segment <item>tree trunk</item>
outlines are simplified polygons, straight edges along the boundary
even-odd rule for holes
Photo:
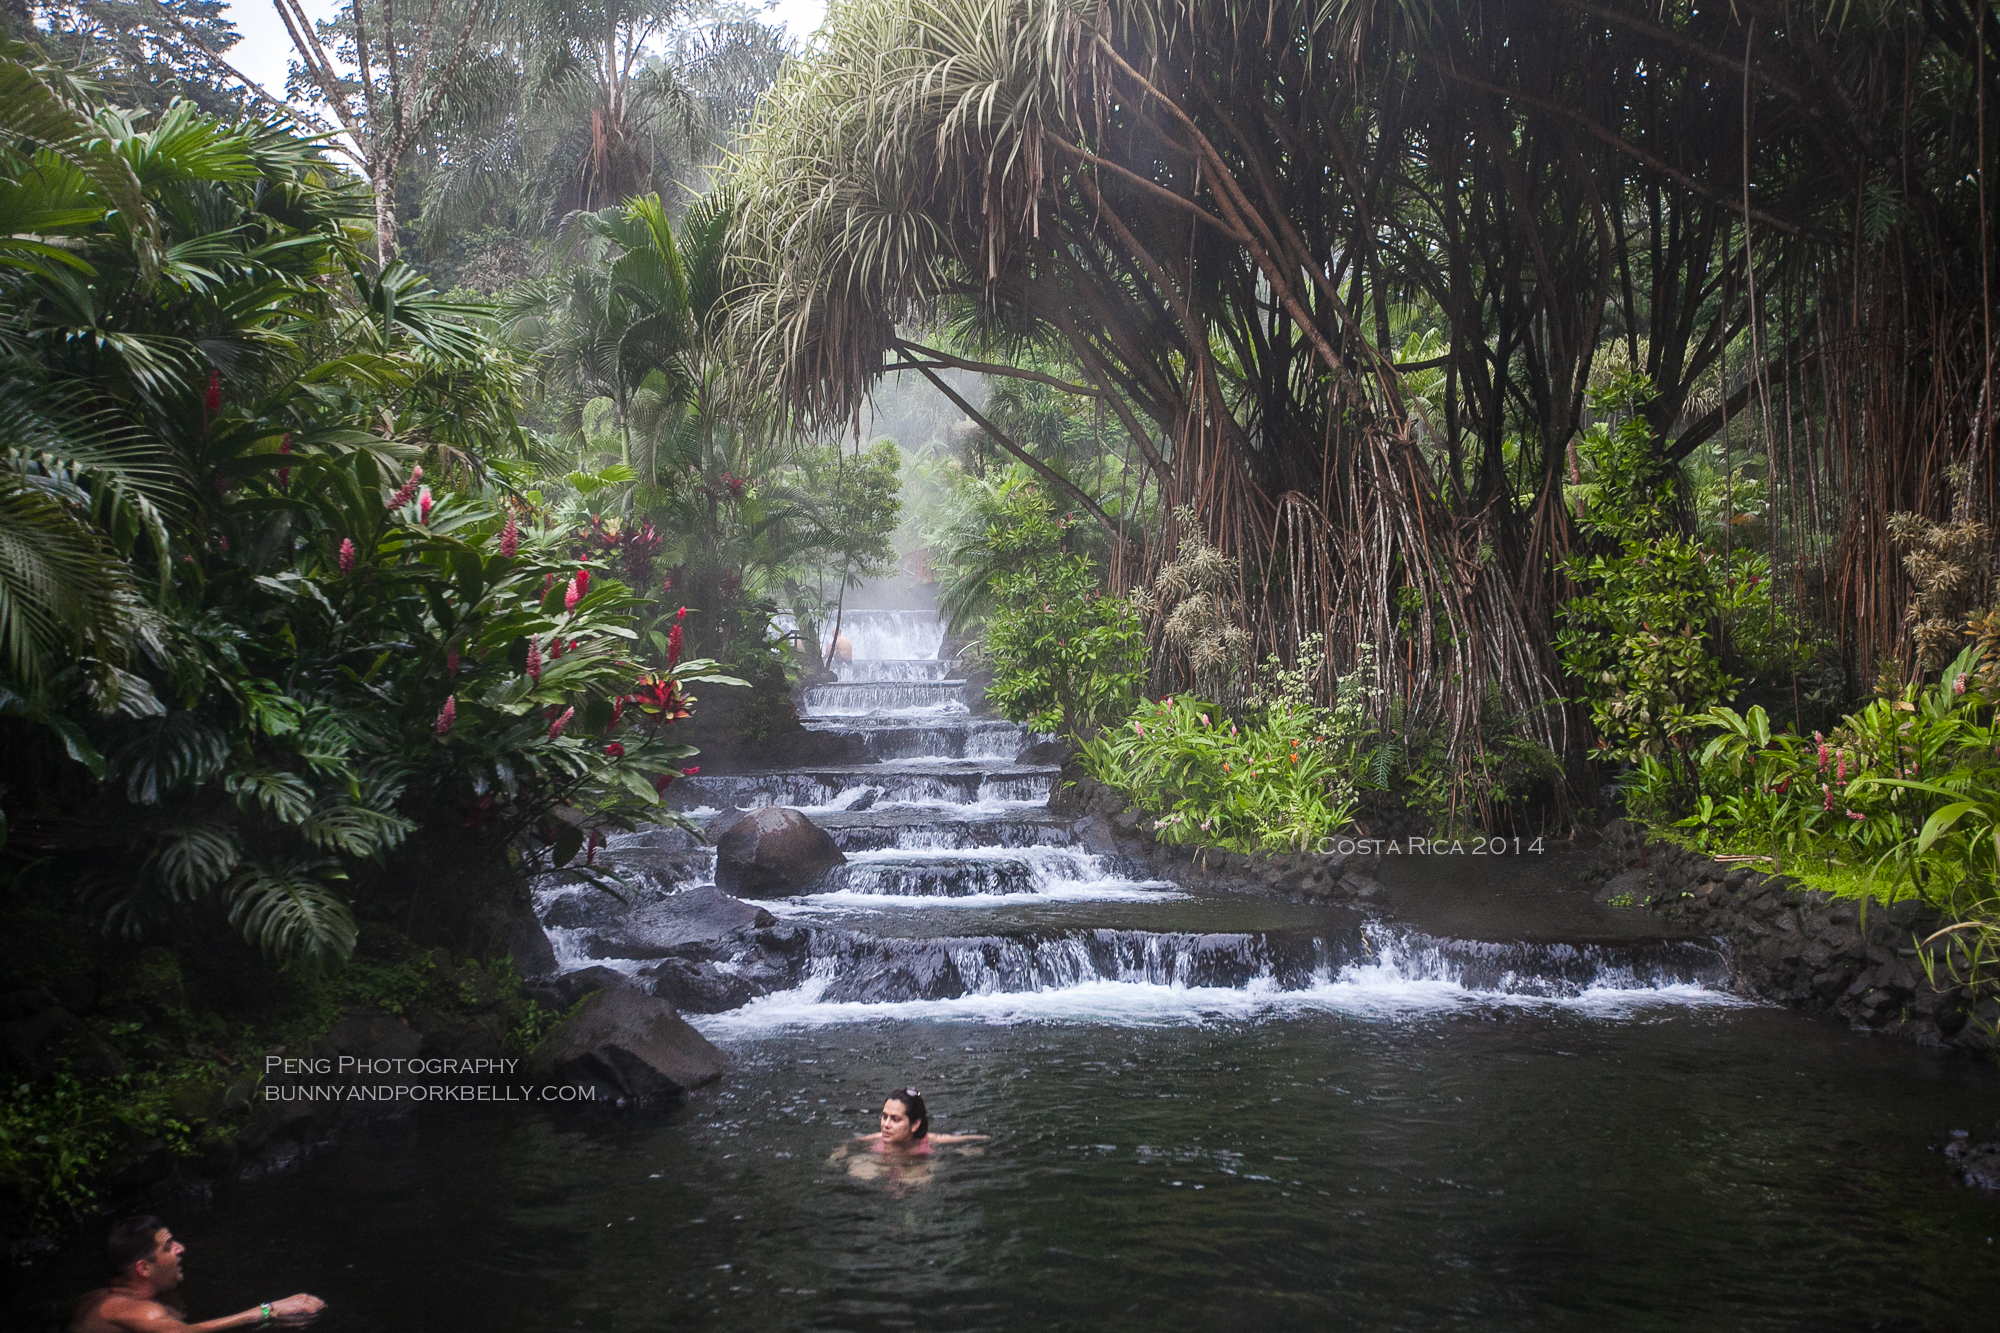
[[[398,250],[397,234],[398,222],[394,195],[395,183],[395,164],[389,163],[381,166],[373,173],[372,180],[375,207],[379,265],[383,270],[396,259]]]

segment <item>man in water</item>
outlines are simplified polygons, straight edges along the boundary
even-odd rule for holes
[[[177,1311],[159,1298],[182,1284],[184,1247],[158,1218],[140,1215],[115,1224],[107,1237],[105,1259],[110,1285],[87,1296],[77,1305],[70,1333],[201,1333],[269,1324],[296,1326],[307,1324],[324,1309],[324,1301],[303,1293],[228,1316],[193,1324],[185,1322]]]

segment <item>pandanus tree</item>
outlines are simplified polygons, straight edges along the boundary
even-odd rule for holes
[[[782,77],[744,153],[738,238],[749,280],[736,314],[747,370],[811,419],[847,420],[880,373],[954,356],[911,335],[954,303],[975,306],[998,336],[1060,339],[1084,379],[1065,391],[1102,398],[1175,506],[1190,505],[1218,549],[1241,560],[1241,612],[1259,657],[1325,634],[1337,664],[1378,645],[1384,707],[1441,725],[1454,751],[1475,751],[1494,690],[1552,748],[1579,757],[1582,736],[1543,703],[1566,691],[1548,649],[1564,589],[1556,560],[1579,541],[1567,493],[1593,365],[1611,339],[1658,389],[1648,409],[1664,457],[1676,461],[1751,417],[1775,487],[1781,450],[1804,481],[1789,492],[1797,548],[1879,551],[1884,497],[1936,492],[1938,450],[1992,447],[1987,301],[1992,244],[1981,207],[1994,55],[1979,5],[1640,4],[1490,0],[1453,6],[1383,1],[1192,4],[1179,0],[857,0],[833,8],[823,45]],[[1871,518],[1837,498],[1856,469],[1887,469]],[[1863,448],[1866,420],[1914,422],[1927,412],[1895,456]],[[1855,571],[1847,604],[1894,599],[1894,571]],[[1438,332],[1442,347],[1409,362],[1399,351],[1424,344],[1411,312]],[[1408,377],[1444,374],[1419,414]],[[1895,337],[1935,350],[1915,363],[1890,349]],[[1148,559],[1179,542],[1171,523]]]

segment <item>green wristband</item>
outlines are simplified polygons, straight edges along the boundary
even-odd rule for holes
[[[271,1304],[269,1302],[261,1304],[262,1322],[267,1323],[271,1322],[274,1316]]]

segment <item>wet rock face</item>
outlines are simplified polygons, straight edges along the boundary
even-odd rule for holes
[[[828,871],[847,861],[832,838],[792,808],[766,807],[747,812],[723,832],[717,845],[716,883],[723,891],[748,897],[784,897],[806,891]]]
[[[602,912],[589,921],[576,923],[589,927],[581,942],[584,952],[592,958],[651,960],[683,955],[691,948],[713,953],[741,932],[776,925],[776,918],[763,909],[729,896],[713,885],[701,885],[628,907],[603,894],[611,909],[592,899],[585,900]],[[549,925],[571,925],[569,918],[558,916],[576,900],[556,904],[549,913]]]
[[[685,1022],[670,1003],[630,987],[616,986],[600,990],[541,1040],[524,1064],[530,1078],[598,1086],[603,1098],[637,1104],[661,1104],[679,1100],[693,1090],[720,1079],[728,1058]]]
[[[1745,994],[1842,1019],[1852,1025],[1926,1043],[1982,1052],[1993,1050],[1992,1022],[2000,1017],[2000,1004],[1988,998],[1978,1002],[1952,978],[1946,941],[1930,938],[1948,923],[1938,911],[1917,900],[1862,903],[1804,889],[1788,877],[1758,869],[1758,863],[1722,863],[1667,843],[1649,842],[1641,830],[1621,820],[1608,825],[1595,873],[1606,878],[1598,898],[1644,908],[1670,921],[1731,941],[1736,985]]]

